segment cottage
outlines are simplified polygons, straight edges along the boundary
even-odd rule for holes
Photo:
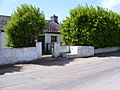
[[[46,27],[44,31],[44,34],[39,35],[38,41],[42,42],[42,43],[43,48],[42,46],[43,50],[42,51],[45,55],[46,53],[50,54],[51,52],[52,43],[55,42],[62,42],[61,37],[60,30],[60,26],[58,22],[58,16],[53,15],[51,18],[50,16],[51,20],[46,20],[47,24],[46,22]]]
[[[44,31],[44,34],[40,34],[38,38],[38,42],[42,42],[42,50],[43,54],[50,53],[51,53],[51,50],[52,42],[62,42],[61,37],[59,30],[60,30],[60,26],[58,22],[58,16],[53,15],[51,18],[50,16],[51,20],[46,20],[47,24],[46,22],[46,27]],[[10,18],[10,16],[8,16],[0,15],[0,47],[5,47],[5,42],[6,44],[5,37],[4,27],[7,23],[7,20],[11,19]]]

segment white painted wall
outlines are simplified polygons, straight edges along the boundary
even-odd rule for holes
[[[70,46],[70,50],[71,54],[78,54],[78,50],[79,46]]]
[[[80,57],[93,56],[94,54],[94,47],[92,46],[70,46],[71,54],[76,54],[78,56],[76,57]]]
[[[105,48],[101,48],[95,49],[94,53],[102,53],[115,51],[120,50],[120,47],[109,47]]]
[[[0,48],[0,65],[5,64],[14,64],[14,63],[26,61],[30,61],[34,60],[39,59],[42,57],[42,47],[41,42],[37,42],[39,43],[36,43],[36,47],[21,48]]]
[[[70,46],[60,46],[60,53],[69,53],[70,51]]]
[[[62,34],[57,34],[49,33],[45,33],[45,51],[46,49],[46,45],[47,43],[51,43],[51,36],[57,36],[57,42],[61,43],[62,42],[61,35]]]
[[[70,58],[81,57],[93,56],[94,54],[94,47],[92,46],[60,46],[60,43],[54,43],[54,47],[52,55],[54,56],[52,57],[59,57],[62,52],[62,57]]]
[[[59,57],[61,53],[66,53],[70,52],[70,47],[68,46],[60,46],[60,43],[56,42],[54,44],[54,48],[52,54],[53,57]]]

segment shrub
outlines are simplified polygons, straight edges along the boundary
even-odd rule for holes
[[[85,6],[78,6],[70,11],[70,16],[65,19],[61,24],[62,30],[61,29],[62,37],[63,41],[65,45],[91,45],[95,47],[96,48],[111,47],[116,46],[120,46],[120,15],[111,11],[109,11],[100,7],[95,7],[97,8],[90,6],[91,7]]]
[[[10,47],[24,47],[33,46],[35,45],[35,41],[39,33],[42,33],[44,28],[45,28],[45,20],[44,15],[41,14],[39,8],[36,8],[35,6],[23,4],[20,8],[18,6],[17,9],[18,10],[14,11],[14,12],[11,17],[11,18],[8,22],[6,28],[5,26],[6,38],[6,43],[7,43],[6,45]]]

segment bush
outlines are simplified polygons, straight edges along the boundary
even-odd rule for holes
[[[46,25],[44,15],[41,14],[39,8],[36,8],[34,5],[34,7],[31,5],[27,5],[23,4],[25,5],[21,5],[20,9],[18,6],[17,9],[18,10],[14,11],[14,12],[11,17],[11,18],[8,22],[7,26],[5,28],[6,36],[6,40],[7,46],[12,47],[18,48],[19,47],[26,47],[33,46],[35,45],[35,41],[37,38],[39,33],[42,33],[44,28],[45,28],[45,23]]]
[[[78,6],[70,11],[70,16],[65,19],[61,24],[62,30],[61,29],[62,37],[63,41],[65,45],[76,45],[74,46],[83,45],[90,45],[95,47],[96,48],[111,47],[116,46],[120,46],[120,15],[111,11],[109,11],[100,7],[97,7],[95,8],[91,6],[90,7],[86,6],[85,7],[81,6]]]

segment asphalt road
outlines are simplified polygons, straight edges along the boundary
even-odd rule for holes
[[[68,59],[58,59],[57,61],[53,60],[44,62],[40,62],[37,64],[36,62],[28,64],[16,65],[13,66],[9,68],[5,69],[4,68],[0,69],[1,71],[5,71],[6,72],[2,75],[0,75],[0,90],[120,90],[120,54],[116,54],[118,55],[113,55],[105,56],[103,55],[86,58],[81,58],[66,60]]]

